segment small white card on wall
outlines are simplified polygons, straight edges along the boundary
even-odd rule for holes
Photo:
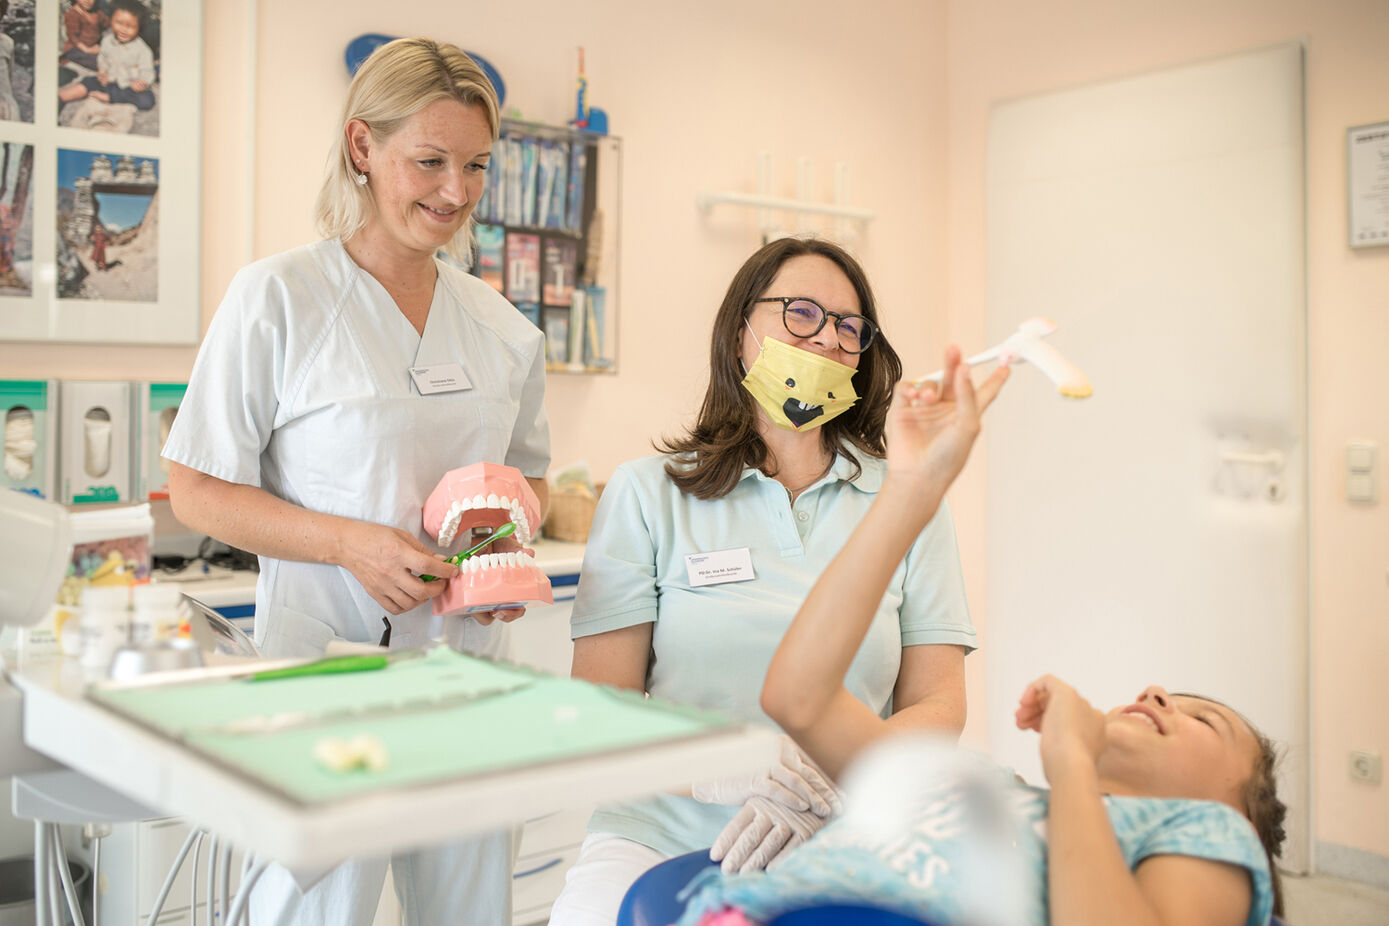
[[[688,554],[685,559],[690,587],[698,587],[750,580],[755,578],[749,548],[738,548],[728,550]]]

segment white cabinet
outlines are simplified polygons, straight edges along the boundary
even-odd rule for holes
[[[563,886],[565,874],[574,863],[593,807],[585,806],[551,812],[526,821],[513,874],[513,926],[530,926],[547,922],[551,907]],[[552,576],[555,604],[528,608],[526,615],[512,625],[514,660],[558,675],[569,675],[573,648],[569,633],[575,576]]]

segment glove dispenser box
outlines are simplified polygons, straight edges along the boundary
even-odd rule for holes
[[[135,443],[138,462],[134,497],[138,500],[159,500],[168,499],[169,462],[159,455],[187,389],[187,383],[139,383],[136,390]]]
[[[59,388],[61,414],[60,461],[61,501],[71,504],[126,502],[132,500],[134,451],[132,421],[134,384],[127,382],[96,382],[62,381]]]
[[[57,470],[57,402],[58,389],[56,380],[0,380],[0,412],[4,425],[4,460],[0,475],[0,486],[29,493],[47,499],[55,498],[55,474]]]

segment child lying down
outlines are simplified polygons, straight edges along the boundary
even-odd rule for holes
[[[769,921],[781,912],[826,903],[867,903],[949,926],[995,911],[989,922],[1110,926],[1117,924],[1181,924],[1185,926],[1264,926],[1280,904],[1273,860],[1282,845],[1284,807],[1276,796],[1272,744],[1235,711],[1215,701],[1149,686],[1130,704],[1102,714],[1062,680],[1043,675],[1024,690],[1015,713],[1018,728],[1036,731],[1049,790],[1019,785],[1003,770],[984,771],[962,760],[951,775],[919,771],[913,798],[904,802],[898,825],[885,828],[849,811],[767,872],[727,875],[710,868],[687,889],[691,897],[679,925]],[[944,389],[900,385],[888,418],[888,476],[870,511],[813,589],[776,652],[764,684],[761,705],[826,772],[837,778],[864,748],[890,734],[890,725],[850,695],[841,682],[894,570],[964,465],[981,419],[1008,374],[998,370],[975,390],[953,347],[948,353]],[[989,837],[1006,845],[994,872],[981,877],[979,820],[978,783],[990,779],[1007,812]],[[786,837],[772,829],[746,835],[770,843]]]

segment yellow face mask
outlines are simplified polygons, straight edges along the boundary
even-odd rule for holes
[[[850,408],[859,398],[852,384],[853,368],[770,337],[762,339],[760,355],[742,381],[742,386],[749,391],[776,426],[786,430],[805,431],[818,427]]]

